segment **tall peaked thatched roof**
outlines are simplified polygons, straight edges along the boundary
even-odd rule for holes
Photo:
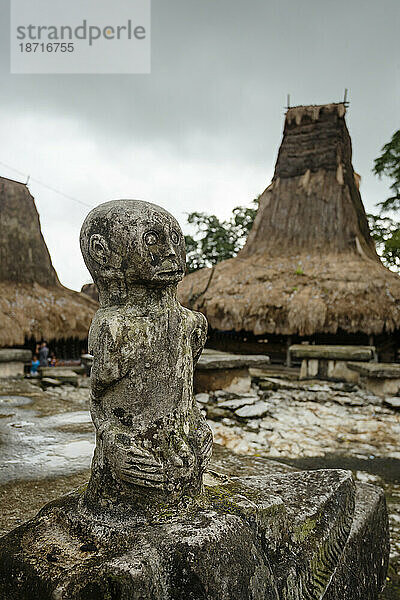
[[[0,177],[0,346],[23,345],[26,338],[44,338],[48,340],[72,337],[86,338],[91,319],[98,306],[86,296],[63,287],[59,281],[41,232],[38,212],[34,200],[25,184]]]
[[[242,330],[260,334],[312,335],[316,333],[336,333],[339,329],[351,333],[376,334],[397,329],[400,325],[400,278],[384,267],[376,253],[358,187],[358,176],[353,172],[351,141],[345,121],[345,105],[341,103],[316,106],[301,106],[289,109],[286,114],[283,137],[272,182],[260,198],[259,210],[245,246],[236,258],[221,262],[213,269],[204,269],[186,276],[180,287],[181,302],[204,312],[213,328],[219,330]]]

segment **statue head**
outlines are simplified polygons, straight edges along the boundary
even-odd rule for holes
[[[83,223],[80,236],[81,249],[85,263],[99,289],[100,297],[111,287],[128,290],[138,284],[152,287],[166,287],[177,283],[183,278],[185,271],[185,247],[184,238],[179,224],[171,214],[159,206],[139,200],[115,200],[100,205],[90,212]]]

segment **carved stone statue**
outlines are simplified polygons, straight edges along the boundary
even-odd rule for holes
[[[212,451],[212,433],[193,398],[193,369],[202,351],[206,339],[207,323],[203,315],[182,307],[176,299],[176,286],[185,274],[185,245],[180,225],[167,211],[153,204],[136,200],[116,200],[100,205],[87,216],[81,231],[81,247],[85,262],[99,290],[100,307],[93,320],[89,336],[89,350],[93,355],[91,391],[91,413],[96,429],[96,447],[86,499],[89,504],[103,503],[132,499],[150,501],[152,497],[165,496],[172,499],[197,494],[202,490],[202,477]]]

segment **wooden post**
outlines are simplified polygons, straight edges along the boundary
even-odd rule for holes
[[[372,334],[370,335],[369,336],[369,344],[370,346],[374,346],[374,335]],[[373,362],[378,362],[378,358],[376,349],[375,348],[373,355]]]
[[[292,366],[291,362],[290,347],[292,344],[292,336],[288,336],[287,340],[286,357],[286,365],[287,367],[291,367]]]

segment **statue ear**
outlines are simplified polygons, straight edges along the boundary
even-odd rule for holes
[[[99,234],[94,234],[90,237],[89,244],[89,253],[92,259],[98,263],[103,265],[107,263],[110,257],[111,253],[108,245],[104,237]]]

